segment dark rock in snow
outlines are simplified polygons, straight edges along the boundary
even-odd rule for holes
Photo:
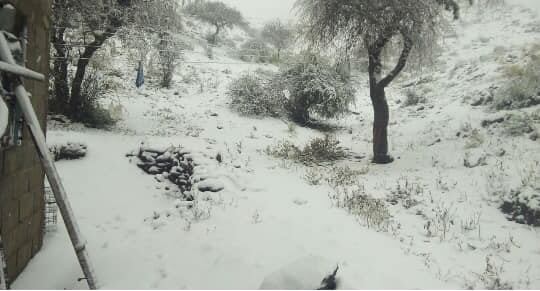
[[[487,119],[482,121],[481,123],[482,127],[488,127],[492,125],[497,123],[501,123],[505,121],[505,117],[495,117],[497,118]]]

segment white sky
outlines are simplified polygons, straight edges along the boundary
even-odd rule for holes
[[[266,21],[278,18],[287,21],[295,17],[295,13],[292,9],[296,0],[221,0],[225,3],[240,10],[246,19],[254,26],[259,26]]]

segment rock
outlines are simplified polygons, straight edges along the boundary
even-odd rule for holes
[[[419,106],[417,109],[417,111],[421,111],[425,110],[425,106]]]
[[[539,132],[536,131],[532,133],[529,137],[532,141],[537,141],[540,137],[540,136]]]
[[[199,183],[197,186],[198,190],[202,192],[218,192],[222,191],[225,187],[223,183],[221,181],[214,179],[209,179]]]
[[[215,117],[219,116],[218,115],[217,113],[211,113],[210,116]]]
[[[503,157],[506,153],[507,152],[503,149],[500,149],[495,152],[495,156],[499,157]]]
[[[217,126],[217,129],[221,130],[225,127],[222,126]]]
[[[492,125],[497,123],[501,123],[505,121],[505,117],[495,117],[497,118],[487,119],[486,119],[481,122],[481,126],[484,127],[488,127]]]
[[[471,103],[471,105],[475,107],[478,106],[483,105],[485,101],[484,97],[476,97]]]

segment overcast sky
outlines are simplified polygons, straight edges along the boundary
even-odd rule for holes
[[[291,11],[296,0],[222,0],[223,2],[239,9],[248,21],[254,26],[258,26],[263,22],[277,18],[287,21],[295,17],[295,12]]]

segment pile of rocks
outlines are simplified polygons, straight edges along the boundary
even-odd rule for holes
[[[226,187],[218,178],[209,176],[205,168],[193,159],[193,155],[188,151],[180,147],[171,147],[165,150],[150,148],[141,148],[137,151],[126,156],[131,157],[135,157],[138,159],[137,166],[148,174],[153,175],[158,182],[163,182],[168,181],[177,186],[185,201],[194,201],[192,189],[196,188],[199,192],[220,192]]]
[[[193,179],[195,164],[189,152],[177,147],[172,147],[165,150],[146,148],[141,148],[136,155],[131,154],[130,156],[136,156],[139,160],[136,165],[145,172],[151,175],[155,175],[158,181],[165,179],[178,186],[182,194],[189,196],[187,200],[192,201],[194,198],[186,194],[191,191],[193,186]]]

